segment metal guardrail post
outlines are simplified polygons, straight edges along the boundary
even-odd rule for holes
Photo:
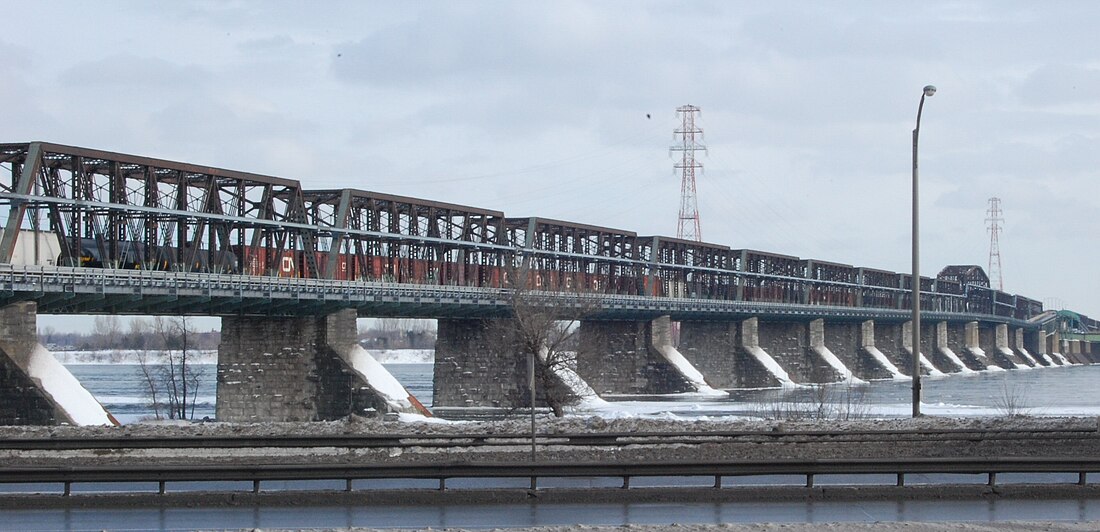
[[[806,485],[804,485],[808,488],[812,488],[814,485],[814,474],[812,473],[807,473],[806,476]]]
[[[905,477],[904,473],[898,473],[896,476],[896,486],[901,487],[905,486],[905,482],[904,477]]]
[[[721,489],[722,487],[722,476],[720,475],[716,475],[715,477],[714,488],[717,489]]]
[[[1087,472],[1079,472],[1078,485],[1082,486],[1087,485]]]
[[[993,488],[996,484],[996,472],[989,472],[988,475],[988,480],[987,485]]]
[[[260,480],[253,480],[253,488],[252,493],[256,494],[260,493]]]

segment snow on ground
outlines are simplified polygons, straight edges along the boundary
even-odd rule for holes
[[[51,397],[56,404],[78,425],[109,425],[113,423],[102,406],[82,384],[48,351],[40,344],[36,344],[24,369],[32,380],[40,382],[40,388]]]
[[[385,400],[390,407],[403,412],[417,412],[410,398],[411,394],[384,366],[359,345],[353,345],[349,353],[340,353],[347,364],[364,379],[367,384]]]
[[[366,349],[366,351],[379,362],[383,364],[429,364],[434,363],[434,349],[396,349],[392,350],[386,349]]]
[[[114,350],[65,351],[53,352],[53,356],[62,364],[139,364],[143,355],[148,364],[169,364],[169,354],[179,357],[180,351],[150,350],[128,350],[116,349]],[[188,352],[189,363],[200,364],[217,364],[217,350],[195,350]]]
[[[149,364],[167,364],[169,352],[162,350],[135,350],[114,349],[106,350],[57,351],[53,353],[54,357],[63,364],[138,364],[143,354]],[[402,349],[390,350],[368,349],[367,352],[379,362],[389,364],[434,363],[434,349]],[[217,350],[197,350],[189,352],[190,361],[197,364],[217,364]],[[179,356],[179,351],[172,351],[175,356]]]
[[[606,401],[600,397],[572,368],[566,367],[562,364],[552,364],[551,369],[566,386],[568,386],[573,395],[579,398],[579,408],[592,408],[606,405]],[[549,356],[549,350],[544,346],[539,353],[540,358],[545,362]],[[573,359],[575,363],[575,353]]]

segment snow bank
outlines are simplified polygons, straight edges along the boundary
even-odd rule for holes
[[[367,349],[366,351],[376,360],[383,364],[430,364],[434,363],[434,350],[430,349],[401,349],[389,350]]]
[[[874,346],[866,346],[864,349],[881,365],[890,373],[893,379],[898,380],[910,380],[911,378],[901,373],[899,369],[880,351]]]
[[[359,345],[353,345],[347,353],[340,352],[340,355],[350,367],[354,371],[392,408],[400,412],[415,413],[419,411],[413,402],[412,396],[402,384],[378,361]]]
[[[850,381],[853,383],[864,383],[867,382],[855,376],[831,350],[824,346],[814,346],[812,349],[828,363],[841,377],[841,381]]]
[[[109,416],[102,406],[58,360],[40,344],[36,344],[28,359],[25,370],[31,380],[37,383],[42,391],[50,397],[56,405],[78,425],[114,425]]]
[[[707,384],[702,374],[674,347],[670,345],[656,345],[654,346],[664,359],[672,365],[686,378],[690,381],[695,388],[697,393],[710,396],[729,396],[726,392],[714,389]]]
[[[959,368],[959,373],[977,373],[965,365],[957,355],[949,348],[943,347],[939,349],[943,355]]]
[[[555,364],[550,367],[561,381],[569,388],[573,395],[579,398],[579,403],[577,406],[582,409],[591,408],[596,408],[605,406],[609,403],[598,396],[598,395],[572,368],[566,367],[562,364]],[[549,355],[548,349],[544,346],[539,353],[539,357],[545,362]]]
[[[745,346],[746,351],[765,367],[780,383],[784,387],[797,387],[798,385],[791,380],[788,373],[765,351],[761,348],[757,346]]]
[[[61,364],[139,364],[143,355],[147,364],[169,364],[169,354],[179,357],[179,351],[151,350],[92,350],[88,351],[64,351],[51,353]],[[188,363],[201,364],[217,364],[217,350],[188,350]]]

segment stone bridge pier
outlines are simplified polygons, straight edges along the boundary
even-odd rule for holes
[[[0,308],[0,425],[109,425],[118,423],[81,384],[37,339],[37,304],[33,302],[19,302]]]
[[[433,409],[475,408],[528,408],[530,404],[530,373],[528,355],[515,347],[514,330],[508,326],[509,320],[496,318],[479,319],[439,319],[433,371]],[[566,353],[544,354],[544,363],[536,364],[536,377],[535,405],[541,407],[549,405],[547,394],[573,393],[559,375],[563,367],[572,365]]]
[[[293,422],[335,420],[352,414],[363,415],[372,412],[402,412],[428,414],[427,410],[357,344],[356,310],[348,309],[324,316],[288,317],[223,317],[218,357],[216,418],[220,421],[245,422]]]
[[[585,321],[581,323],[577,356],[577,374],[599,395],[649,395],[694,392],[699,391],[699,383],[683,371],[691,363],[672,347],[668,329],[670,325],[668,317],[647,321]]]

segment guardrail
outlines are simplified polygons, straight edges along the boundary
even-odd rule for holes
[[[1087,439],[1100,437],[1097,427],[1050,430],[984,430],[962,429],[894,430],[813,430],[779,431],[765,430],[686,432],[536,433],[536,445],[601,447],[646,444],[709,445],[713,444],[773,442],[784,440],[795,442],[825,441],[829,443],[848,442],[866,443],[920,441],[935,442],[964,441],[971,442]],[[170,449],[313,448],[324,447],[347,448],[442,448],[526,446],[531,444],[531,434],[415,434],[328,435],[310,436],[148,437],[134,436],[111,438],[0,438],[0,449],[11,450],[38,451],[148,449]]]
[[[714,489],[722,488],[722,477],[773,476],[797,476],[805,478],[805,487],[813,488],[816,475],[893,475],[897,486],[905,486],[905,475],[924,474],[968,474],[987,475],[987,486],[996,486],[996,475],[1006,473],[1072,473],[1077,475],[1076,485],[1087,486],[1087,474],[1100,472],[1100,458],[912,458],[908,459],[854,459],[625,463],[606,462],[569,464],[557,462],[509,463],[381,464],[343,465],[287,464],[249,465],[166,465],[128,466],[122,465],[38,467],[0,467],[0,483],[15,484],[63,483],[65,496],[71,496],[74,483],[158,483],[160,495],[167,492],[167,482],[252,482],[253,493],[259,493],[263,481],[302,481],[341,480],[345,482],[345,491],[353,491],[353,481],[371,479],[437,480],[439,490],[446,490],[448,479],[530,479],[531,489],[538,489],[538,480],[546,478],[622,478],[621,489],[629,489],[632,477],[703,477],[714,481]]]

